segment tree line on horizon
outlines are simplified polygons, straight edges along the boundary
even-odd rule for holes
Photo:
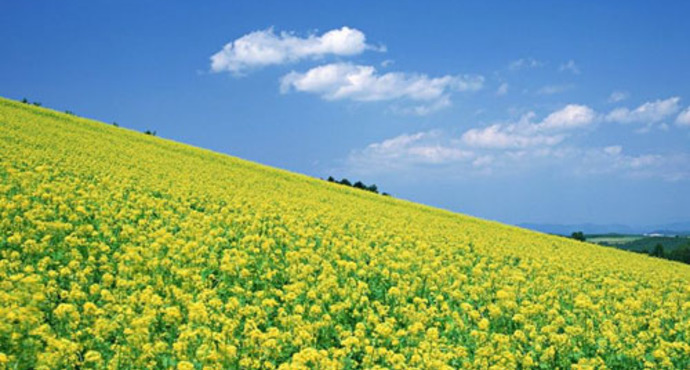
[[[386,196],[390,196],[390,194],[385,192],[380,193],[376,184],[367,185],[360,181],[356,181],[355,183],[351,183],[347,178],[343,178],[338,181],[333,176],[329,176],[327,179],[328,182],[330,182],[355,188],[379,194]]]

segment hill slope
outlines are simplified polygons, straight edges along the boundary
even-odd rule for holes
[[[568,367],[572,364],[634,368],[646,366],[690,367],[690,266],[524,230],[364,192],[69,115],[0,98],[0,367],[156,367],[295,368],[412,367]]]

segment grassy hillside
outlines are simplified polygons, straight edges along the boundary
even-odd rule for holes
[[[50,110],[0,99],[0,367],[15,368],[117,367],[242,368],[470,367],[481,368],[604,366],[621,368],[664,367],[690,368],[690,266],[506,226],[345,187]]]

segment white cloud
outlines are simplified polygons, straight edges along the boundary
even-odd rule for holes
[[[334,63],[313,68],[303,73],[293,71],[281,78],[281,92],[286,93],[292,90],[316,94],[327,100],[381,101],[396,100],[403,100],[424,102],[429,105],[416,107],[421,115],[450,105],[448,94],[454,91],[475,91],[482,88],[484,79],[482,76],[469,75],[447,76],[431,78],[423,74],[413,74],[394,72],[379,74],[374,66],[357,65],[346,63]]]
[[[607,154],[615,156],[621,154],[622,152],[622,146],[618,145],[614,146],[609,146],[604,148],[603,151]]]
[[[567,136],[566,131],[587,126],[595,122],[597,115],[591,108],[583,105],[570,104],[561,109],[550,114],[540,122],[533,123],[534,113],[525,114],[517,123],[505,124],[495,124],[485,128],[476,128],[466,131],[461,138],[464,143],[471,147],[498,149],[510,149],[543,146],[553,146],[562,142]]]
[[[496,124],[482,129],[470,129],[462,135],[463,142],[469,146],[474,147],[498,149],[523,148],[537,146],[550,146],[558,144],[564,139],[564,135],[547,135],[530,133],[521,131],[514,124],[506,127]]]
[[[644,153],[633,155],[625,154],[622,146],[616,145],[602,147],[582,148],[570,146],[516,146],[500,151],[493,151],[489,148],[469,148],[462,140],[458,140],[442,131],[434,130],[410,135],[402,135],[377,143],[370,144],[365,149],[352,151],[347,161],[348,169],[358,173],[394,173],[398,175],[425,176],[439,176],[446,179],[455,176],[464,177],[473,175],[520,176],[532,172],[545,170],[567,176],[619,176],[627,178],[653,178],[668,181],[690,180],[690,155],[683,153],[668,154]]]
[[[559,156],[551,163],[558,166],[563,173],[577,176],[612,175],[628,178],[653,178],[668,181],[677,181],[690,178],[690,156],[685,153],[662,154],[656,153],[625,154],[622,146],[616,145],[600,148],[579,148],[573,147],[558,149],[548,156]]]
[[[678,112],[680,109],[679,103],[680,99],[679,97],[673,97],[663,100],[658,100],[651,102],[647,102],[632,110],[625,108],[616,108],[606,115],[605,120],[610,122],[629,123],[654,123],[659,122]]]
[[[646,134],[651,132],[655,129],[657,129],[661,131],[668,131],[669,129],[669,125],[665,123],[659,123],[649,122],[640,127],[637,128],[633,131],[637,134]]]
[[[569,60],[569,61],[565,63],[560,65],[559,70],[559,71],[563,72],[565,71],[569,71],[574,74],[580,74],[581,72],[574,60]]]
[[[594,122],[596,118],[596,113],[590,108],[584,105],[570,104],[562,109],[548,115],[539,126],[540,129],[552,130],[571,129],[586,126]]]
[[[238,74],[254,68],[287,63],[309,58],[319,58],[327,55],[348,56],[357,55],[368,49],[384,50],[384,47],[376,47],[366,44],[366,37],[361,31],[347,27],[343,27],[326,32],[320,36],[312,35],[305,37],[300,37],[288,32],[275,33],[272,28],[249,33],[225,45],[222,50],[211,56],[211,70],[215,72],[227,71]]]
[[[685,153],[666,154],[650,153],[631,155],[623,154],[622,146],[612,146],[601,149],[594,148],[574,150],[570,158],[574,163],[574,175],[601,175],[616,174],[633,178],[656,178],[668,181],[676,181],[690,179],[690,156]]]
[[[690,107],[688,107],[678,115],[675,121],[677,125],[682,126],[686,126],[690,127]]]
[[[690,180],[690,153],[627,153],[621,145],[612,145],[600,147],[578,147],[567,143],[574,131],[590,127],[603,118],[592,109],[584,105],[570,104],[547,115],[541,120],[536,120],[536,114],[532,112],[523,115],[517,122],[492,124],[483,128],[471,128],[456,136],[439,130],[402,135],[370,145],[361,150],[352,151],[346,163],[353,172],[366,173],[387,172],[418,177],[423,175],[448,177],[474,175],[518,176],[535,171],[557,172],[565,176],[618,176],[626,178],[653,178],[668,181]]]
[[[533,58],[521,58],[510,63],[508,69],[515,71],[524,69],[528,69],[542,67],[544,63]]]
[[[548,86],[544,86],[537,90],[537,94],[542,95],[552,95],[562,93],[567,91],[573,88],[573,86],[571,85],[546,85]]]
[[[483,156],[479,156],[471,163],[475,167],[486,167],[491,165],[494,161],[494,157],[491,155],[481,155]]]
[[[616,103],[625,100],[629,97],[629,93],[628,92],[620,91],[613,91],[609,97],[608,102],[612,103]]]
[[[368,145],[365,149],[352,151],[347,163],[353,171],[370,173],[383,172],[414,176],[439,176],[446,178],[457,176],[518,176],[537,171],[547,171],[565,176],[618,176],[624,178],[650,178],[668,181],[681,181],[690,180],[690,154],[681,152],[671,153],[657,153],[653,152],[629,153],[620,144],[600,147],[579,147],[567,143],[574,131],[585,129],[606,118],[585,105],[570,104],[547,115],[540,121],[534,112],[525,113],[517,122],[495,123],[483,128],[471,128],[457,136],[436,130],[409,135],[403,135]],[[629,110],[626,117],[632,121],[655,119],[660,116],[668,117],[678,102],[677,97],[643,104],[634,110]],[[690,113],[690,106],[677,116],[677,121],[684,121]],[[669,129],[658,122],[647,128]]]
[[[348,159],[348,164],[359,172],[400,170],[422,165],[444,165],[450,163],[471,161],[474,157],[474,152],[461,148],[439,130],[426,131],[413,134],[403,134],[396,137],[372,144],[361,150],[352,151]]]
[[[509,87],[508,83],[503,82],[498,88],[496,92],[497,97],[498,96],[502,96],[507,94],[508,92]]]

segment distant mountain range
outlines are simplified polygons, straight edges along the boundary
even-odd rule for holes
[[[551,224],[529,223],[521,223],[516,226],[550,234],[565,235],[570,235],[576,231],[581,231],[587,234],[650,234],[675,235],[690,235],[690,222],[677,222],[667,224],[653,225],[633,226],[621,224],[595,224],[591,223],[577,224]]]

